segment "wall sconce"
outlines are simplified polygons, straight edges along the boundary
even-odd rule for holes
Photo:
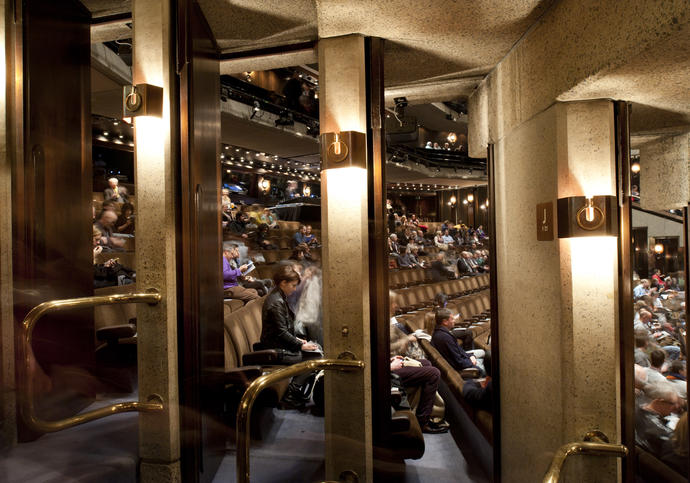
[[[123,118],[141,116],[163,117],[163,88],[147,84],[139,84],[135,85],[126,85],[123,89]]]
[[[590,197],[579,196],[559,199],[557,203],[558,217],[558,238],[564,238],[591,236],[617,236],[618,223],[617,212],[617,204],[615,196],[606,195]]]
[[[271,184],[269,179],[263,178],[263,179],[259,181],[259,188],[265,193],[266,193],[270,190],[270,186]]]
[[[469,193],[467,196],[467,200],[470,204],[471,203],[474,201],[474,197],[473,193]]]
[[[469,203],[467,199],[464,199],[463,201],[463,205],[468,205],[468,203]]]
[[[311,188],[307,185],[306,184],[303,188],[303,196],[305,197],[309,197],[311,194]]]
[[[481,204],[480,207],[481,210],[485,210],[486,209],[486,205],[485,204]]]
[[[654,247],[654,250],[656,254],[662,254],[664,251],[664,245],[660,243],[656,243]]]
[[[366,139],[364,133],[353,131],[345,131],[338,133],[324,133],[320,135],[321,144],[322,170],[337,168],[352,167],[356,167],[366,169]]]
[[[450,198],[450,203],[451,205],[455,205],[457,201],[456,197],[453,194]]]
[[[640,166],[639,162],[634,162],[631,166],[631,170],[633,173],[637,173],[640,172]]]
[[[450,143],[454,143],[457,141],[457,137],[456,133],[452,132],[451,131],[447,137],[447,139]]]

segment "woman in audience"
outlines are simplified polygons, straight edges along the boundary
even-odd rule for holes
[[[115,227],[117,233],[130,234],[134,234],[135,222],[134,207],[131,203],[127,202],[122,205],[121,209],[121,213],[116,222]]]
[[[262,330],[260,340],[263,349],[276,349],[283,363],[292,364],[299,362],[310,355],[317,355],[319,348],[316,344],[297,337],[295,330],[295,315],[288,305],[287,299],[296,289],[301,280],[300,275],[289,265],[282,265],[273,275],[274,287],[264,301],[262,312]],[[310,379],[311,373],[294,377],[283,400],[284,405],[296,407],[302,406],[307,402],[303,390],[303,385]]]
[[[258,227],[256,239],[256,242],[259,249],[268,250],[277,250],[278,246],[272,243],[269,239],[269,227],[266,223],[261,223]]]

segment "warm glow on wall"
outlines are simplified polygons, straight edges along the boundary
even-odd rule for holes
[[[362,206],[366,206],[367,192],[367,170],[356,167],[345,167],[341,168],[330,169],[322,171],[322,180],[327,189],[328,204],[331,207],[338,207],[335,209],[344,213],[351,209],[360,210]],[[329,212],[333,210],[330,207]]]
[[[602,236],[600,237],[580,237],[567,239],[567,243],[570,243],[571,251],[571,265],[573,285],[578,286],[577,284],[587,285],[591,285],[595,279],[601,279],[606,273],[613,278],[612,271],[609,273],[608,268],[613,269],[617,260],[617,238],[608,236]]]

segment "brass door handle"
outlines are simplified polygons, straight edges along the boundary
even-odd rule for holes
[[[22,323],[21,365],[20,363],[22,387],[20,402],[20,412],[24,421],[31,429],[41,432],[55,432],[111,415],[130,411],[149,412],[162,411],[164,407],[162,399],[159,395],[152,395],[148,397],[146,402],[132,401],[124,402],[97,409],[56,421],[47,421],[40,418],[35,414],[34,398],[35,394],[34,381],[30,374],[31,357],[32,351],[31,346],[33,330],[40,318],[51,312],[61,311],[70,309],[129,303],[146,303],[152,305],[158,304],[163,299],[156,289],[152,289],[145,293],[121,294],[101,296],[97,296],[47,301],[36,306],[27,314]]]
[[[254,380],[246,390],[241,399],[237,414],[236,433],[236,471],[238,483],[249,483],[250,479],[249,462],[250,437],[249,424],[252,407],[261,391],[267,387],[279,381],[305,373],[317,370],[362,370],[365,366],[364,362],[357,360],[352,360],[353,354],[345,352],[340,356],[351,357],[347,359],[314,359],[305,361],[273,371]]]
[[[558,483],[560,478],[560,474],[565,461],[569,456],[576,455],[591,455],[617,457],[624,457],[628,455],[628,449],[625,445],[608,443],[608,438],[605,434],[597,430],[587,432],[582,442],[573,442],[562,445],[556,452],[549,468],[543,479],[543,483]]]

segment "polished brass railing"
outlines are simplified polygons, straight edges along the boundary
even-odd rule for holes
[[[320,370],[351,370],[355,369],[362,370],[364,366],[364,362],[356,360],[340,359],[312,359],[279,369],[255,379],[249,386],[242,396],[237,414],[236,435],[236,467],[238,483],[250,483],[250,452],[250,432],[249,425],[252,407],[261,391],[267,387],[280,381],[305,373]]]
[[[565,444],[556,451],[550,466],[543,480],[543,483],[555,483],[559,482],[560,474],[563,466],[567,458],[572,455],[588,455],[618,457],[624,457],[628,455],[628,449],[625,445],[609,443],[608,438],[605,434],[596,430],[587,432],[582,442],[573,442]]]
[[[154,305],[160,302],[162,296],[154,289],[146,293],[123,294],[56,300],[44,302],[33,308],[25,317],[22,324],[22,361],[20,368],[23,372],[20,378],[21,390],[20,401],[20,411],[23,419],[27,425],[34,430],[41,432],[55,432],[111,415],[130,411],[149,412],[163,411],[162,399],[156,395],[149,396],[146,402],[132,401],[124,402],[97,409],[56,421],[47,421],[38,417],[35,412],[35,382],[31,372],[31,366],[34,360],[31,347],[33,331],[38,321],[48,313],[73,309],[93,307],[101,305],[107,305],[131,303],[145,303]]]

